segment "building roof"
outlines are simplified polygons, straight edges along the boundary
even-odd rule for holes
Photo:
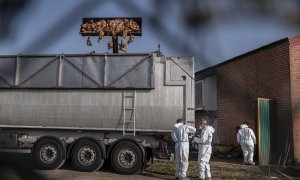
[[[261,51],[272,46],[280,44],[287,41],[289,42],[291,46],[300,44],[300,35],[296,35],[298,36],[293,36],[281,39],[272,43],[266,45],[240,55],[230,59],[223,62],[209,67],[205,69],[199,71],[195,73],[195,80],[197,81],[213,75],[215,74],[217,68],[225,64],[230,63],[239,59],[243,57],[248,56],[255,53],[259,51]]]

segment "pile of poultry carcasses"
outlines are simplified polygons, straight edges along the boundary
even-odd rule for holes
[[[137,22],[134,21],[129,19],[119,19],[103,20],[103,19],[95,22],[92,20],[81,25],[81,34],[93,34],[97,33],[98,35],[98,42],[100,43],[104,36],[112,36],[113,39],[116,39],[117,35],[123,34],[122,35],[122,39],[120,44],[119,45],[119,49],[122,51],[127,53],[127,44],[129,44],[134,41],[134,37],[133,33],[140,33],[141,29]],[[111,39],[108,43],[108,49],[109,49],[113,48],[113,42]],[[90,37],[88,37],[87,42],[87,46],[92,46],[92,43]],[[126,39],[128,35],[129,36],[127,41]]]

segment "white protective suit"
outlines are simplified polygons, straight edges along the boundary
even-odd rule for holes
[[[209,162],[211,155],[212,151],[212,147],[211,145],[213,137],[213,133],[215,132],[214,128],[210,126],[205,126],[207,127],[203,128],[199,137],[195,137],[194,140],[195,142],[199,144],[198,147],[199,147],[198,154],[199,175],[199,178],[202,179],[211,179],[211,175]]]
[[[176,144],[175,145],[175,154],[176,166],[175,177],[181,178],[185,178],[186,177],[186,173],[188,169],[189,146],[188,132],[189,133],[194,133],[196,132],[196,128],[192,126],[188,125],[184,125],[183,123],[178,123],[174,125],[174,129],[172,133],[171,134],[173,140]]]
[[[243,152],[244,162],[245,163],[253,163],[254,145],[255,143],[256,145],[256,138],[254,133],[252,129],[250,129],[247,125],[243,124],[240,127],[240,129],[237,134],[237,141],[241,146]]]

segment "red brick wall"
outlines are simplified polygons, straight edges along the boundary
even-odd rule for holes
[[[296,165],[300,165],[300,37],[293,37],[295,38],[290,38],[290,62],[291,72],[290,70],[291,76],[291,91],[292,103],[291,101],[292,107],[292,112],[293,132],[294,152],[294,157],[295,163]]]
[[[288,39],[285,39],[243,55],[225,63],[217,67],[216,73],[217,75],[217,100],[218,134],[221,143],[228,144],[232,144],[236,143],[236,135],[234,128],[245,121],[250,121],[250,126],[256,133],[257,119],[257,98],[267,98],[275,100],[277,109],[276,114],[276,122],[274,122],[277,128],[274,131],[279,133],[276,139],[278,139],[277,148],[278,146],[278,152],[284,151],[280,148],[285,147],[289,132],[291,131],[291,119],[290,82],[289,44],[289,43]]]

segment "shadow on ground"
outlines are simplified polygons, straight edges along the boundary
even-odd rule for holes
[[[43,180],[47,178],[42,175],[43,174],[38,173],[36,169],[35,170],[34,165],[31,154],[8,153],[0,153],[0,179],[7,180],[11,179],[30,180],[34,179]]]

